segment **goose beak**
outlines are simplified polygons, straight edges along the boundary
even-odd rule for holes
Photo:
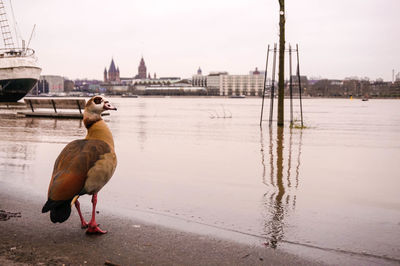
[[[109,101],[105,101],[104,104],[104,110],[117,110],[117,108],[112,105]]]

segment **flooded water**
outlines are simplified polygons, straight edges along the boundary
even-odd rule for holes
[[[118,166],[113,178],[99,194],[99,206],[119,213],[190,230],[195,225],[223,232],[254,237],[274,248],[295,246],[298,251],[307,248],[354,256],[365,256],[393,263],[400,263],[400,100],[372,100],[368,101],[341,99],[307,99],[303,101],[305,129],[276,128],[275,121],[270,129],[266,120],[261,130],[259,124],[261,99],[187,98],[110,98],[119,110],[105,118],[113,132],[118,160]],[[81,121],[28,118],[17,118],[3,114],[0,118],[0,185],[16,188],[45,197],[54,161],[65,144],[75,139],[84,137],[86,131]],[[295,100],[295,118],[299,119],[298,104]],[[268,118],[269,107],[267,101],[264,117]],[[285,113],[289,119],[288,100]]]

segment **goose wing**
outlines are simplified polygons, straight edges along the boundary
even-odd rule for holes
[[[55,163],[51,180],[48,191],[48,198],[53,201],[66,200],[72,199],[75,195],[84,194],[83,188],[88,175],[89,170],[91,169],[100,158],[103,155],[110,152],[110,148],[108,144],[100,140],[91,140],[84,139],[80,140],[76,140],[68,144],[59,155]]]

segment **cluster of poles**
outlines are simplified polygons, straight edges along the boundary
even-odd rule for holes
[[[264,103],[267,80],[267,74],[269,55],[270,51],[273,52],[272,77],[271,81],[270,98],[269,127],[272,123],[274,101],[275,95],[275,80],[276,60],[276,56],[279,51],[277,48],[277,44],[275,42],[274,48],[270,48],[270,45],[268,45],[265,71],[263,92],[262,95],[262,104],[260,122],[260,127],[262,126],[262,122],[264,109]],[[302,94],[300,73],[299,60],[299,53],[298,46],[296,43],[296,49],[292,49],[291,45],[289,45],[289,49],[285,52],[289,52],[289,71],[290,77],[289,81],[290,103],[290,123],[292,126],[294,122],[293,117],[293,86],[292,65],[292,53],[296,53],[297,59],[297,65],[296,74],[298,83],[300,106],[301,122],[301,126],[303,129],[303,124],[302,101]]]

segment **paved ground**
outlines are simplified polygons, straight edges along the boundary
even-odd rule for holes
[[[278,251],[262,246],[250,246],[206,236],[187,233],[128,219],[124,219],[108,214],[101,213],[97,215],[103,229],[107,229],[109,233],[105,235],[86,235],[79,225],[79,219],[74,209],[69,220],[62,224],[51,224],[48,214],[41,214],[42,203],[31,200],[28,195],[17,195],[13,192],[0,188],[0,209],[4,215],[0,217],[0,265],[106,265],[136,265],[140,264],[165,265],[314,265],[318,263]],[[5,221],[4,212],[17,214]]]

